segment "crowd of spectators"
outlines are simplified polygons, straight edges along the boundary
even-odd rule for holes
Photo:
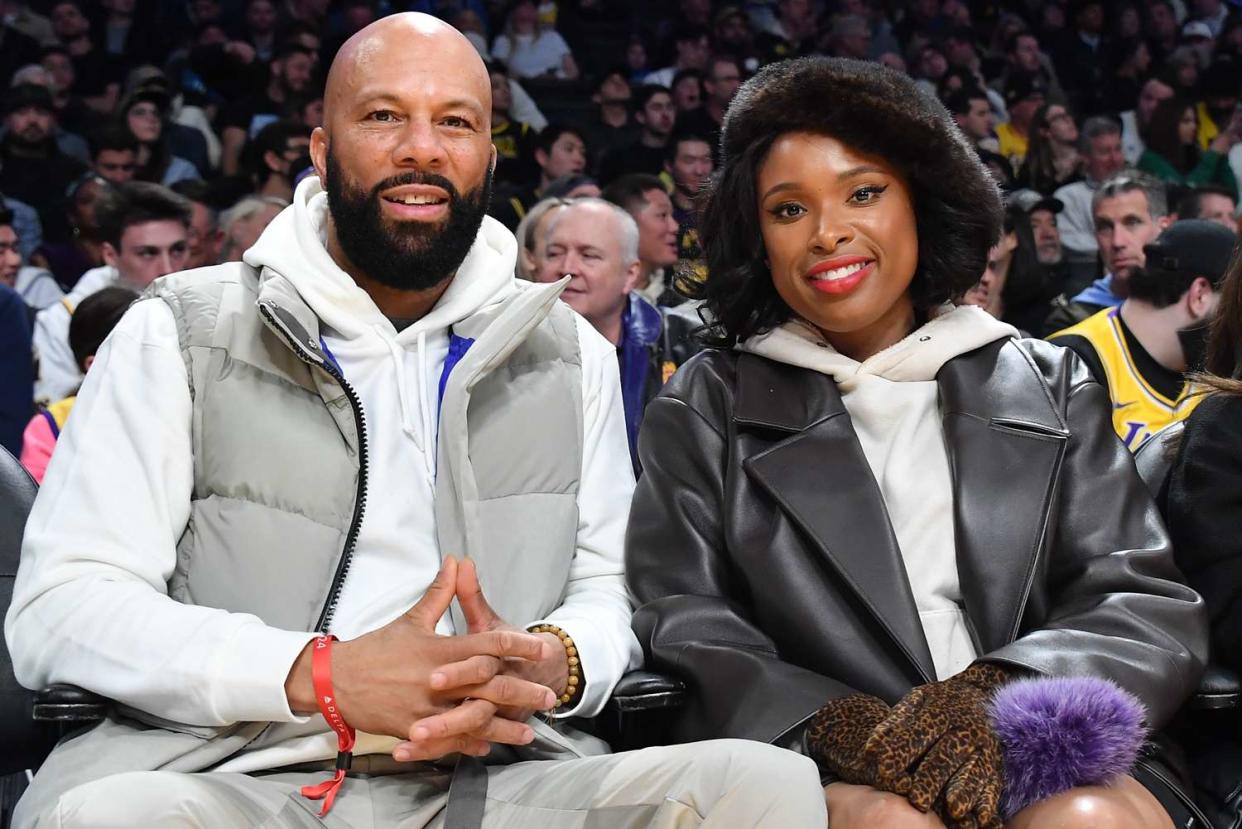
[[[1143,171],[1163,182],[1171,216],[1186,207],[1235,214],[1242,163],[1242,9],[1228,0],[1014,0],[1008,3],[968,3],[961,0],[758,0],[736,5],[710,0],[676,2],[419,0],[400,6],[373,0],[192,0],[6,0],[0,35],[3,129],[0,145],[0,197],[12,216],[23,264],[11,284],[36,311],[75,291],[83,273],[111,265],[96,206],[117,185],[133,180],[170,188],[187,202],[190,267],[239,257],[309,165],[308,134],[322,120],[325,69],[346,38],[382,15],[407,9],[438,14],[464,32],[490,66],[493,94],[493,136],[498,152],[491,212],[512,230],[541,198],[635,192],[632,175],[657,176],[670,197],[682,270],[699,265],[694,198],[712,168],[723,114],[740,83],[765,63],[811,53],[880,61],[937,93],[1008,193],[1023,193],[1033,227],[1044,226],[1045,247],[1024,285],[1003,288],[1021,299],[1006,310],[1033,334],[1050,333],[1040,314],[1058,295],[1070,300],[1106,273],[1089,204],[1100,183],[1127,167]],[[674,266],[649,262],[637,284],[652,299],[678,300],[668,288]]]
[[[1131,451],[1199,405],[1195,377],[1242,227],[1242,0],[753,0],[735,5],[721,0],[408,0],[189,0],[0,0],[0,442],[40,478],[96,351],[137,295],[162,275],[242,259],[311,174],[311,133],[323,123],[326,70],[349,37],[386,14],[410,10],[435,14],[463,32],[488,66],[494,158],[487,212],[517,238],[517,276],[542,284],[572,278],[562,299],[616,347],[631,464],[640,476],[638,436],[646,405],[700,344],[690,332],[706,319],[708,269],[700,236],[702,192],[721,161],[720,136],[730,104],[745,81],[771,62],[817,54],[884,64],[936,96],[1004,195],[1003,231],[975,285],[961,297],[1027,336],[1051,340],[1077,352],[1114,403],[1113,429]]]

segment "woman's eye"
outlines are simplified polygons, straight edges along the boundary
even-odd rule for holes
[[[888,188],[887,187],[875,186],[864,186],[855,191],[851,196],[851,200],[859,204],[865,204],[873,201]]]
[[[785,203],[775,207],[770,211],[773,216],[780,219],[792,219],[805,213],[805,208],[795,203]]]

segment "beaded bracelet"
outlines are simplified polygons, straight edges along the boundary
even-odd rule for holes
[[[551,633],[557,636],[566,650],[568,669],[568,679],[565,693],[558,699],[558,707],[566,707],[581,691],[582,687],[580,662],[577,649],[571,637],[563,630],[555,625],[547,624],[539,624],[528,629],[533,633]]]

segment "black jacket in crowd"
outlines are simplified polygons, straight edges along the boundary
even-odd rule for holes
[[[1203,401],[1187,419],[1179,455],[1169,477],[1167,497],[1168,525],[1179,565],[1190,584],[1204,596],[1211,626],[1213,661],[1242,671],[1242,395],[1214,394]]]

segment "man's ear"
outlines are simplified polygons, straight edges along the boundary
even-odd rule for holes
[[[1176,219],[1176,215],[1167,215],[1157,219],[1155,223],[1158,228],[1162,231],[1171,225]]]
[[[535,160],[538,166],[543,167],[548,163],[548,154],[541,148],[537,148],[534,153]]]
[[[276,152],[269,150],[264,152],[263,158],[264,166],[270,173],[274,172],[281,173],[287,172],[282,169],[283,161]]]
[[[101,253],[105,264],[114,267],[118,266],[120,254],[109,242],[104,242],[101,248]]]
[[[309,154],[315,171],[325,188],[327,184],[327,173],[326,168],[328,145],[328,136],[322,126],[314,129],[311,135]]]
[[[1194,320],[1201,320],[1211,315],[1215,308],[1215,301],[1216,295],[1212,283],[1204,277],[1197,277],[1192,283],[1187,293],[1187,308]]]
[[[641,261],[637,260],[628,265],[623,286],[623,295],[628,296],[636,287],[641,274],[642,268]]]

